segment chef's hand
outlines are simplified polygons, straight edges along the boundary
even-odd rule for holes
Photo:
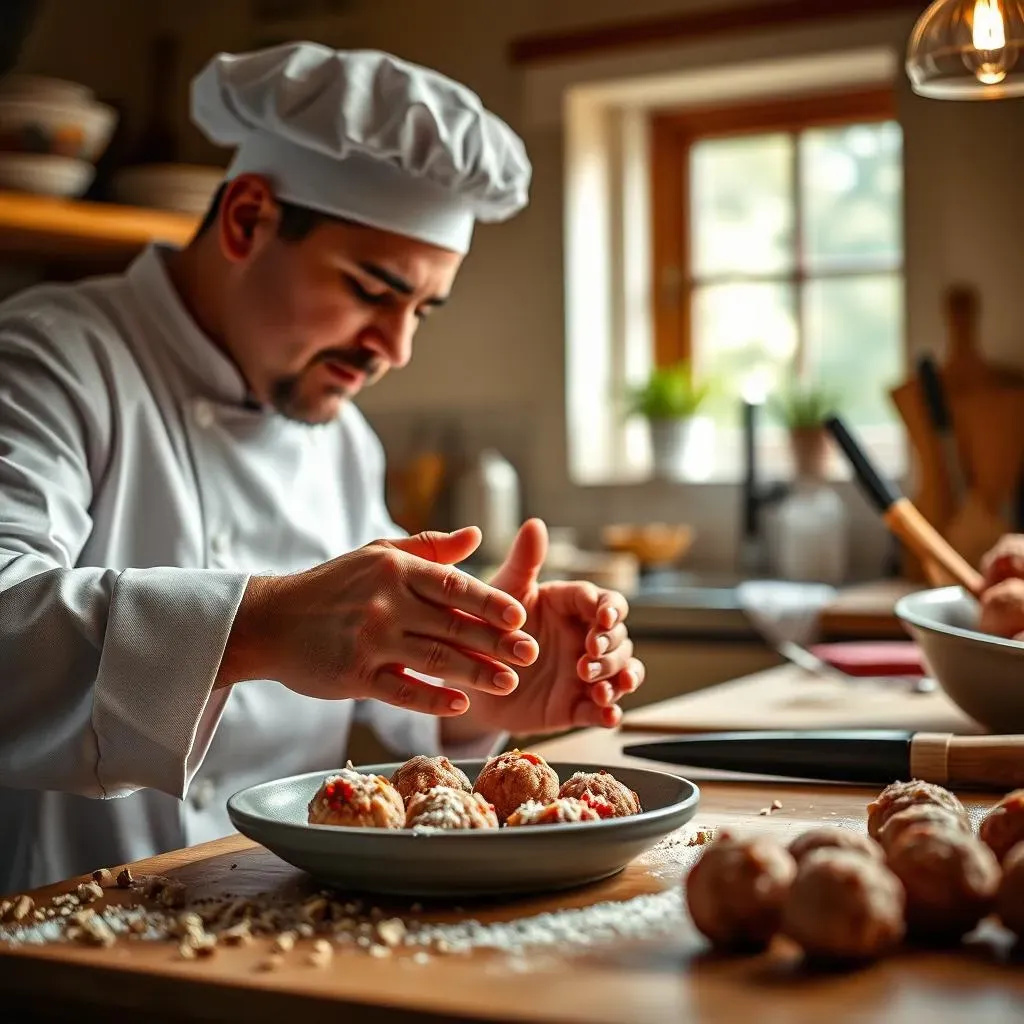
[[[246,679],[274,679],[298,693],[321,698],[373,698],[390,704],[440,716],[460,715],[470,704],[463,689],[491,695],[510,692],[519,681],[512,667],[529,665],[537,658],[537,642],[522,629],[527,614],[519,600],[450,566],[468,557],[480,542],[480,531],[473,527],[450,533],[423,533],[406,539],[375,542],[305,572],[279,577],[252,577],[244,595],[230,635],[216,685],[225,686]],[[446,680],[443,687],[415,678],[406,669]]]
[[[1001,538],[993,548],[984,556],[981,565],[984,581],[984,589],[980,597],[978,628],[981,632],[1006,638],[1024,639],[1024,534],[1008,534]]]
[[[1007,534],[1001,538],[983,558],[981,564],[985,588],[991,587],[1007,579],[1024,579],[1024,534]]]
[[[473,695],[471,709],[462,717],[445,721],[442,727],[445,742],[459,743],[491,730],[515,733],[548,732],[574,727],[599,726],[614,728],[622,718],[617,700],[641,686],[645,673],[643,663],[633,656],[633,644],[624,625],[629,605],[620,593],[601,589],[589,582],[536,582],[547,552],[547,531],[542,521],[533,519],[523,524],[504,563],[490,583],[515,598],[528,612],[525,627],[539,642],[539,657],[530,667],[519,670],[520,685],[506,697],[483,693]]]

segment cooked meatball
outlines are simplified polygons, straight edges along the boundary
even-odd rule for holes
[[[493,808],[480,794],[470,793],[460,789],[437,787],[424,793],[414,792],[407,804],[405,826],[409,828],[471,829],[498,828],[498,822]]]
[[[415,793],[426,793],[435,788],[446,788],[462,790],[468,793],[472,791],[472,784],[463,771],[457,767],[446,757],[429,757],[422,755],[416,755],[398,768],[391,777],[391,781],[407,803]]]
[[[585,802],[572,798],[559,797],[547,804],[531,801],[524,803],[509,816],[506,823],[510,827],[571,823],[602,820],[600,814]]]
[[[685,893],[689,911],[695,925],[714,945],[725,948],[758,949],[767,945],[778,929],[783,905],[796,871],[796,864],[788,852],[773,840],[763,837],[748,839],[735,838],[728,833],[722,833],[704,852],[685,880]]]
[[[880,862],[858,851],[825,848],[809,853],[801,863],[783,910],[781,931],[801,946],[809,959],[829,961],[860,961],[876,958],[896,946],[904,935],[904,892],[899,879]]]
[[[560,788],[558,796],[578,799],[592,807],[601,818],[630,816],[641,812],[642,808],[638,796],[607,771],[595,773],[576,772]]]
[[[878,833],[878,840],[883,850],[888,850],[897,841],[904,831],[910,828],[925,825],[932,826],[936,829],[945,828],[960,834],[971,835],[969,827],[965,826],[963,818],[943,806],[936,804],[915,804],[889,817]]]
[[[513,750],[489,759],[479,774],[473,787],[474,791],[480,793],[494,808],[500,822],[505,822],[512,813],[523,804],[532,801],[548,804],[558,797],[559,781],[557,774],[540,755]]]
[[[965,828],[970,829],[969,818],[963,806],[957,797],[946,789],[934,784],[915,780],[907,782],[896,782],[886,787],[873,802],[868,805],[868,834],[877,839],[880,830],[891,817],[917,804],[930,804],[942,806],[960,818]]]
[[[996,898],[996,910],[1003,924],[1020,938],[1024,938],[1024,842],[1015,845],[1007,854],[1002,865],[1003,874]]]
[[[327,777],[307,807],[309,824],[338,826],[384,828],[395,829],[404,826],[405,812],[402,797],[386,777],[366,775],[349,767]]]
[[[906,828],[888,850],[887,865],[903,884],[906,897],[906,918],[908,930],[917,940],[932,943],[957,941],[976,926],[991,910],[1000,879],[1000,867],[992,851],[974,836],[948,828],[945,824],[925,823]]]
[[[809,854],[819,849],[829,848],[842,849],[858,852],[882,862],[884,857],[881,847],[874,840],[852,830],[835,827],[820,827],[804,833],[791,842],[788,848],[790,853],[798,864]]]
[[[979,836],[993,851],[997,857],[1001,861],[1017,843],[1024,841],[1024,790],[1016,790],[1007,795],[989,811],[980,825]]]
[[[1024,630],[1024,579],[1010,578],[995,584],[985,591],[980,598],[980,610],[977,628],[979,632],[1010,639]]]

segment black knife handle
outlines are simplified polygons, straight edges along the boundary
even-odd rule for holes
[[[930,355],[924,355],[919,358],[917,366],[918,374],[929,416],[935,429],[940,432],[948,432],[952,427],[951,417],[946,401],[943,387],[936,364]]]
[[[870,500],[880,512],[885,513],[900,497],[899,492],[880,476],[844,423],[838,416],[833,416],[826,420],[825,425],[850,462],[856,478]]]

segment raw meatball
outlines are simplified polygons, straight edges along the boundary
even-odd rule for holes
[[[595,773],[576,772],[560,788],[558,797],[569,797],[578,799],[592,807],[601,818],[630,816],[641,812],[642,808],[638,796],[607,771]]]
[[[348,767],[327,778],[308,805],[308,820],[310,824],[354,827],[401,828],[405,820],[405,811],[402,797],[386,777],[366,775]]]
[[[479,774],[473,788],[494,806],[499,821],[503,822],[522,804],[531,801],[548,804],[558,797],[559,781],[556,773],[540,755],[513,750],[489,759]]]
[[[415,793],[426,793],[435,788],[447,788],[461,790],[468,793],[472,791],[472,785],[468,777],[447,758],[442,756],[433,758],[422,755],[417,755],[404,763],[392,774],[391,781],[407,803]]]
[[[790,853],[798,864],[809,854],[817,850],[826,848],[843,849],[861,853],[881,862],[884,858],[881,847],[875,841],[852,830],[835,827],[821,827],[806,832],[791,842],[788,848]]]
[[[980,598],[980,611],[977,628],[980,632],[1004,638],[1011,638],[1024,631],[1024,579],[1010,578],[997,583],[985,591]]]
[[[979,836],[993,851],[1000,862],[1016,844],[1024,840],[1024,790],[1016,790],[1007,795],[989,811],[980,825]]]
[[[931,804],[944,807],[961,819],[965,829],[970,829],[970,821],[964,808],[957,797],[946,789],[934,784],[915,780],[907,782],[896,782],[886,787],[873,802],[868,805],[868,834],[877,839],[881,829],[889,818],[916,804]]]
[[[889,848],[887,858],[888,867],[901,881],[905,890],[907,928],[917,938],[931,942],[956,941],[969,932],[990,912],[1000,880],[1000,867],[992,851],[974,836],[930,823],[907,828]]]
[[[1019,937],[1024,938],[1024,843],[1018,843],[1009,852],[1002,863],[1003,873],[996,900],[996,909],[1003,924]]]
[[[900,942],[904,933],[904,891],[899,879],[881,863],[856,851],[840,849],[820,849],[804,857],[785,903],[782,919],[782,931],[801,946],[808,958],[838,961],[855,961],[872,959],[885,953]]]
[[[414,792],[408,802],[405,824],[407,828],[467,829],[498,828],[498,822],[493,808],[482,796],[459,789],[438,787],[423,793]]]
[[[524,803],[509,816],[506,823],[510,827],[584,822],[601,820],[599,813],[585,802],[572,798],[563,798],[559,797],[547,804],[531,801]]]
[[[717,947],[761,949],[768,944],[778,929],[783,905],[796,871],[795,861],[782,846],[768,838],[739,839],[723,832],[716,841],[709,845],[685,881],[685,894],[690,914],[696,927]]]
[[[961,817],[943,806],[935,804],[915,804],[889,817],[878,833],[878,841],[887,852],[906,830],[920,826],[930,826],[933,830],[946,829],[964,835],[971,834]]]

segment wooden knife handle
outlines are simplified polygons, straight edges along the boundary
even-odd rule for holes
[[[912,738],[910,748],[910,771],[912,777],[945,786],[996,790],[1004,792],[1024,786],[1024,735],[972,736],[956,736],[951,734],[917,733]]]
[[[983,587],[983,578],[933,527],[907,498],[901,497],[890,505],[883,517],[890,530],[910,547],[920,559],[933,561],[953,578],[969,593],[977,597],[981,594]]]

